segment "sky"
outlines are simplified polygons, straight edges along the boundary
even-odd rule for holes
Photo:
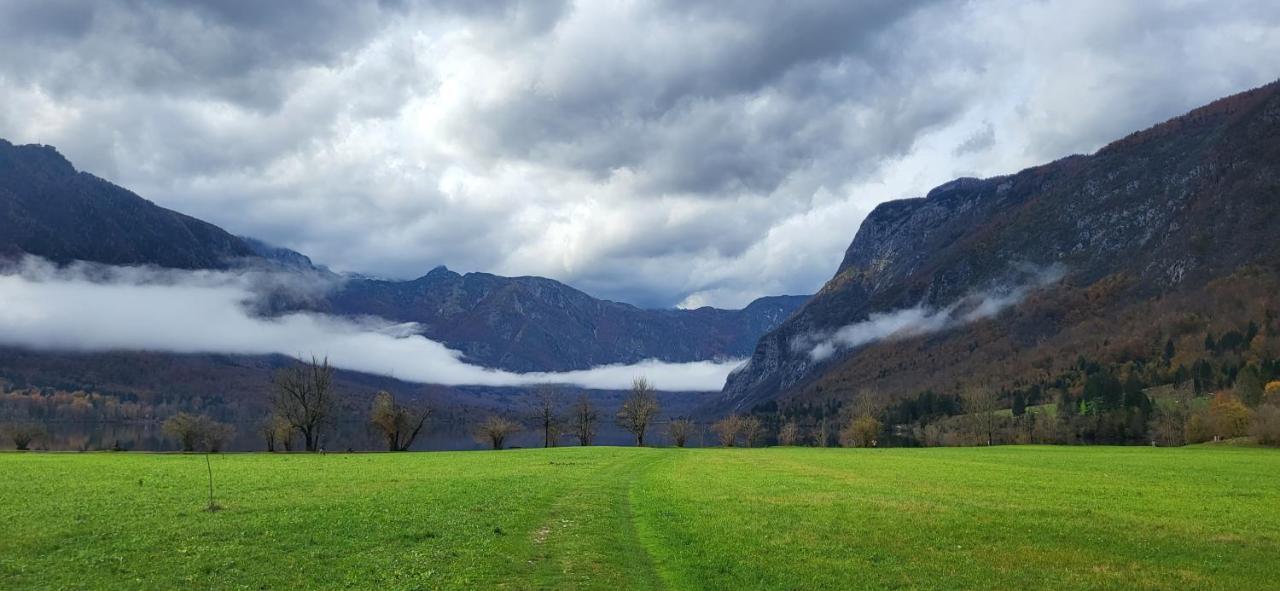
[[[652,307],[740,306],[761,295],[813,293],[831,276],[864,216],[880,201],[916,196],[957,176],[994,176],[1098,147],[1206,102],[1280,78],[1280,4],[1270,0],[1156,2],[1112,0],[920,2],[610,1],[196,1],[188,2],[9,0],[0,3],[0,138],[54,145],[78,166],[154,201],[244,234],[295,249],[337,270],[411,279],[442,263],[455,270],[552,277],[601,297]]]

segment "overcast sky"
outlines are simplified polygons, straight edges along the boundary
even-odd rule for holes
[[[1101,145],[1203,103],[1280,77],[1280,2],[1260,1],[832,2],[434,2],[187,2],[6,0],[0,4],[0,138],[55,145],[77,165],[163,205],[302,252],[335,268],[410,279],[441,263],[456,270],[551,276],[598,296],[650,306],[741,305],[758,295],[813,292],[831,275],[864,215],[879,201],[918,195],[956,176],[1001,174]]]

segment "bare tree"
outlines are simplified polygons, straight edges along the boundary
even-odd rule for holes
[[[617,416],[617,423],[635,436],[637,446],[643,446],[647,429],[652,422],[657,418],[660,411],[660,406],[653,387],[645,377],[637,377],[633,382],[631,392],[623,402]]]
[[[969,387],[964,390],[961,395],[965,409],[972,417],[978,436],[984,438],[988,446],[993,444],[996,419],[996,412],[999,408],[999,399],[998,394],[995,390],[985,387]]]
[[[322,361],[312,356],[310,363],[300,362],[279,370],[275,376],[273,405],[277,414],[284,419],[303,436],[306,451],[313,452],[318,450],[321,432],[332,420],[336,411],[335,395],[332,390],[333,370],[326,357]]]
[[[573,416],[572,418],[574,434],[579,440],[581,446],[590,446],[596,435],[599,418],[598,413],[587,395],[583,393],[578,398],[572,409]]]
[[[742,420],[742,433],[745,445],[748,447],[754,447],[762,441],[765,434],[763,424],[759,418],[753,415],[749,415]]]
[[[799,426],[795,420],[790,420],[783,424],[778,433],[778,443],[782,446],[793,446],[799,443],[801,435]]]
[[[727,447],[734,447],[740,434],[742,433],[744,426],[744,420],[741,416],[734,413],[718,421],[711,426],[711,430],[716,435],[718,443],[722,446]]]
[[[8,426],[6,430],[16,449],[22,451],[28,450],[32,442],[44,435],[44,430],[41,425],[34,423],[15,423]]]
[[[258,426],[258,432],[266,445],[268,452],[275,452],[279,446],[286,451],[292,451],[293,428],[289,423],[274,413],[263,420]]]
[[[551,447],[556,446],[561,430],[561,419],[558,413],[561,405],[561,392],[556,386],[545,385],[538,388],[535,395],[536,412],[534,418],[541,427],[544,435],[544,447]]]
[[[878,417],[881,411],[880,399],[875,391],[868,389],[863,389],[859,393],[838,435],[838,441],[842,447],[872,447],[876,445],[882,425]]]
[[[433,411],[429,408],[422,409],[414,408],[399,404],[391,393],[381,390],[374,397],[370,415],[372,424],[381,432],[387,444],[388,451],[408,451]]]
[[[685,447],[688,440],[693,433],[695,428],[694,424],[690,419],[682,417],[672,420],[669,425],[669,433],[675,445],[682,448]]]
[[[234,435],[234,428],[230,425],[218,422],[205,415],[193,415],[188,413],[180,412],[165,420],[161,429],[167,434],[177,439],[183,452],[190,452],[202,449],[212,452],[217,452],[224,448]]]
[[[815,442],[818,447],[828,447],[830,443],[831,420],[824,414],[820,418],[816,426],[815,433]]]
[[[498,450],[503,449],[506,439],[521,430],[521,426],[519,424],[502,417],[494,416],[490,416],[485,421],[480,424],[477,437],[481,442],[489,443],[494,450]]]

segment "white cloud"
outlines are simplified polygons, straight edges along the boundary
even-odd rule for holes
[[[902,338],[932,333],[992,317],[1022,301],[1032,290],[1059,280],[1064,276],[1066,270],[1057,264],[1042,268],[1019,268],[1024,280],[1016,284],[999,286],[969,295],[946,307],[937,309],[922,305],[910,308],[870,314],[867,320],[853,323],[825,333],[800,335],[791,342],[793,350],[806,352],[813,361],[823,361],[840,351],[855,348],[885,339]]]
[[[275,354],[298,356],[328,356],[336,367],[424,383],[502,386],[562,383],[597,389],[628,389],[633,378],[644,375],[660,389],[678,391],[713,391],[721,388],[727,375],[740,362],[667,363],[652,361],[567,372],[514,373],[469,364],[458,352],[414,333],[414,327],[371,318],[358,321],[318,314],[290,314],[266,319],[249,311],[265,289],[273,292],[318,289],[291,276],[262,272],[187,272],[136,268],[78,267],[60,270],[29,258],[20,267],[0,277],[0,344],[40,349],[77,351],[148,350],[181,353]]]

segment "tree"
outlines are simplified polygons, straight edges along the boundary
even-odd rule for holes
[[[536,392],[535,399],[536,408],[535,419],[541,427],[544,435],[544,447],[554,447],[559,439],[561,421],[558,414],[561,396],[559,389],[550,385],[539,387]]]
[[[183,452],[194,452],[196,448],[200,443],[203,435],[201,421],[199,417],[184,412],[180,412],[165,420],[162,426],[162,431],[168,435],[178,440]]]
[[[643,446],[646,432],[649,426],[657,417],[660,411],[660,406],[653,387],[644,376],[634,379],[630,394],[623,402],[617,416],[617,423],[635,436],[637,446]]]
[[[1267,383],[1264,389],[1263,400],[1263,404],[1280,404],[1280,381],[1272,381]]]
[[[211,420],[207,420],[205,424],[205,432],[204,437],[205,449],[212,453],[217,453],[223,450],[234,438],[235,430],[232,425]]]
[[[518,424],[502,417],[494,416],[490,416],[480,425],[477,438],[483,442],[489,443],[495,451],[503,449],[506,440],[512,435],[520,431],[522,427]]]
[[[671,421],[669,425],[669,433],[675,445],[682,448],[686,446],[687,441],[694,431],[694,424],[690,419],[681,417]]]
[[[1171,362],[1176,352],[1175,345],[1171,337],[1166,342],[1164,347],[1163,356],[1163,360],[1167,363]]]
[[[1244,436],[1248,429],[1250,421],[1250,414],[1248,408],[1234,395],[1224,391],[1215,395],[1209,406],[1209,415],[1215,437],[1232,438]]]
[[[789,420],[779,429],[778,438],[778,444],[782,446],[793,446],[798,444],[801,438],[799,425],[793,420]]]
[[[298,362],[280,370],[275,374],[273,404],[276,413],[302,434],[306,451],[313,452],[318,451],[321,432],[334,418],[336,406],[332,389],[333,369],[325,357],[322,362],[312,355],[310,363]]]
[[[276,452],[278,447],[283,447],[285,451],[292,451],[293,428],[289,423],[274,413],[261,422],[258,427],[258,431],[265,443],[268,452]]]
[[[724,447],[734,447],[739,436],[742,432],[744,427],[744,420],[739,414],[733,413],[716,422],[711,426],[711,430],[716,436],[718,443]]]
[[[1250,428],[1250,435],[1256,439],[1259,444],[1275,446],[1280,445],[1280,406],[1274,405],[1267,405],[1258,409],[1255,415],[1254,420]]]
[[[844,447],[871,447],[876,444],[882,425],[878,418],[882,409],[879,396],[875,391],[868,389],[863,389],[858,394],[851,411],[848,415],[844,425],[837,434],[840,445]]]
[[[427,419],[432,415],[432,409],[416,409],[397,403],[393,395],[385,391],[379,391],[374,398],[370,414],[372,424],[381,432],[387,444],[388,451],[407,451],[423,428]]]
[[[572,409],[572,418],[574,434],[579,440],[580,445],[585,446],[591,445],[597,433],[598,414],[587,395],[583,393],[578,398]]]
[[[1255,363],[1250,363],[1241,369],[1237,377],[1234,389],[1236,395],[1245,405],[1253,407],[1258,406],[1262,401],[1265,387],[1259,367]]]
[[[824,448],[829,446],[830,441],[831,420],[824,414],[819,420],[816,426],[815,433],[815,442],[818,447]]]
[[[998,408],[998,394],[993,389],[982,387],[971,387],[964,390],[961,394],[965,409],[972,416],[978,436],[984,438],[988,446],[993,444],[996,419],[996,412]]]
[[[764,427],[762,421],[757,417],[753,415],[749,415],[742,420],[742,434],[746,447],[754,447],[759,444],[763,440],[765,433]]]
[[[864,415],[855,417],[839,432],[839,442],[842,447],[874,447],[877,442],[877,437],[881,428],[881,424],[875,417]]]
[[[212,452],[217,452],[224,448],[234,435],[234,428],[230,425],[218,422],[205,415],[194,415],[180,411],[166,420],[162,425],[162,430],[171,437],[177,439],[183,452],[191,452],[203,449]]]
[[[39,425],[35,423],[17,423],[9,425],[6,430],[9,437],[13,443],[16,450],[24,451],[28,450],[32,442],[44,435],[44,429]]]
[[[1170,400],[1157,405],[1149,424],[1149,429],[1153,445],[1164,446],[1180,446],[1186,444],[1187,434],[1187,414],[1182,401]]]
[[[1012,406],[1012,414],[1016,417],[1023,416],[1026,412],[1027,405],[1026,396],[1023,392],[1019,391],[1014,396]]]

